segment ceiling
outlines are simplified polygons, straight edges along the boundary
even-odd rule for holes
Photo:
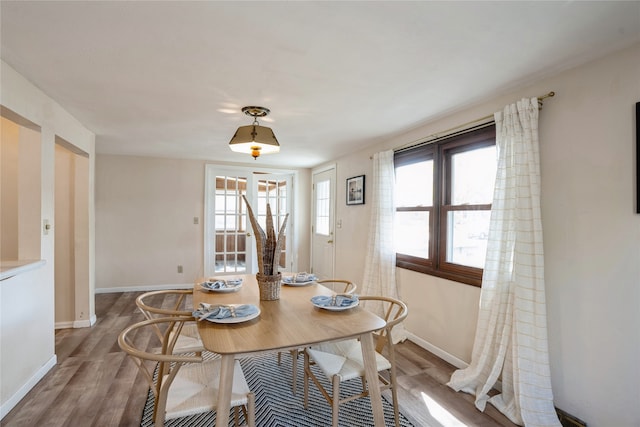
[[[289,167],[311,167],[391,138],[437,118],[490,99],[554,73],[640,41],[640,2],[578,2],[454,2],[422,1],[330,2],[110,1],[1,1],[1,58],[66,109],[95,134],[97,153],[205,159]],[[280,143],[282,152],[253,159],[249,156],[232,152],[227,145],[238,126],[252,123],[240,110],[247,105],[265,106],[272,111],[260,124],[272,127]]]

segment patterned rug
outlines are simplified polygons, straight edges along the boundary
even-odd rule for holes
[[[250,389],[256,394],[256,423],[258,427],[322,427],[331,425],[331,407],[311,381],[309,388],[309,404],[306,410],[303,405],[303,356],[299,356],[297,394],[293,396],[291,388],[291,360],[289,352],[283,352],[282,357],[282,364],[278,367],[276,354],[267,354],[239,359]],[[339,412],[340,426],[347,427],[374,426],[370,401],[367,397],[342,404]],[[164,424],[168,427],[214,426],[216,417],[215,411],[171,420]],[[153,393],[149,393],[142,417],[141,427],[152,427]],[[394,426],[393,408],[384,395],[382,400],[386,426]],[[342,383],[341,388],[351,393],[361,389],[360,379]],[[401,412],[400,417],[401,427],[413,427],[413,425]],[[233,426],[233,419],[231,415],[229,426]]]

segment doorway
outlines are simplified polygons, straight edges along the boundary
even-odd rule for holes
[[[89,155],[61,138],[56,137],[55,148],[55,228],[55,261],[54,265],[55,289],[55,329],[68,328],[89,327],[97,320],[91,314],[90,300],[89,239]]]
[[[235,167],[221,167],[214,165],[206,165],[205,210],[204,264],[205,276],[240,274],[251,274],[257,272],[256,245],[243,196],[248,199],[263,230],[266,224],[266,206],[269,202],[277,234],[287,213],[291,213],[293,204],[293,173],[288,171],[255,171],[249,168]],[[294,229],[291,214],[285,230],[285,244],[279,262],[280,272],[293,268],[292,242]]]

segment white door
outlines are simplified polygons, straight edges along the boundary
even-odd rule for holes
[[[249,168],[206,165],[205,203],[204,272],[205,276],[232,274],[251,274],[257,272],[256,245],[246,206],[242,196],[248,199],[262,227],[266,230],[266,203],[270,204],[274,221],[274,228],[279,230],[286,215],[292,211],[293,199],[293,173],[271,174],[275,171],[255,172]],[[280,258],[280,272],[291,268],[295,265],[292,254],[292,239],[294,227],[291,214],[285,230],[285,247]]]
[[[274,230],[277,236],[288,213],[289,215],[284,232],[284,241],[283,250],[278,261],[279,271],[293,271],[293,260],[292,247],[294,224],[293,226],[292,205],[292,174],[275,174],[253,173],[253,193],[254,197],[250,199],[254,212],[257,216],[258,222],[266,233],[266,207],[268,202],[273,218]],[[255,245],[255,238],[253,242]]]
[[[247,194],[247,188],[251,188],[249,182],[251,174],[241,170],[231,170],[215,169],[208,166],[206,170],[205,225],[205,276],[230,274],[249,273],[253,270],[252,262],[254,258],[251,245],[252,233],[247,217],[247,213],[242,196]]]
[[[334,253],[334,224],[336,192],[336,172],[334,167],[314,174],[313,175],[312,238],[312,249],[311,272],[315,274],[319,279],[328,279],[334,277],[334,266],[335,262]]]

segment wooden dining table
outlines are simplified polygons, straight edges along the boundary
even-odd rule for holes
[[[205,279],[196,280],[192,297],[195,309],[202,302],[212,304],[254,304],[261,310],[259,316],[251,320],[237,323],[216,323],[208,321],[198,321],[198,328],[204,347],[208,350],[221,355],[221,371],[217,407],[216,426],[228,426],[235,359],[241,356],[264,352],[272,352],[302,348],[325,342],[336,341],[354,338],[360,338],[365,368],[365,376],[367,383],[372,385],[369,389],[374,418],[374,426],[384,427],[384,419],[382,403],[377,374],[374,343],[372,332],[385,326],[384,320],[359,306],[343,311],[331,311],[314,306],[309,299],[316,295],[332,295],[333,291],[315,282],[304,286],[296,286],[282,285],[279,300],[261,301],[257,281],[254,275],[247,274],[233,277],[243,278],[242,287],[234,292],[214,292],[203,289],[200,285]]]

